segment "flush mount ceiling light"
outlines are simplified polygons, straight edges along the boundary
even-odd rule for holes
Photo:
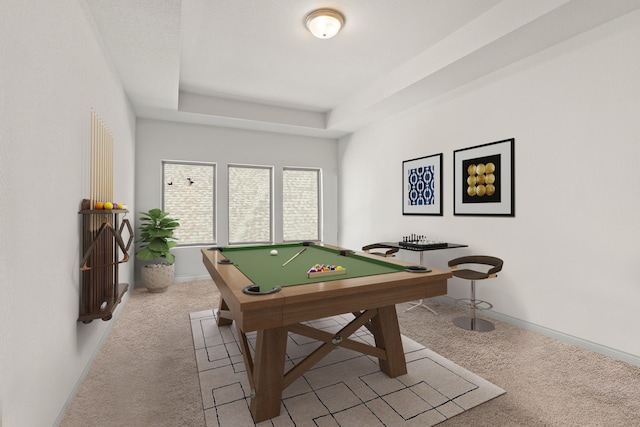
[[[331,9],[319,9],[310,13],[305,20],[305,24],[309,31],[316,37],[322,39],[327,39],[336,35],[344,24],[344,16],[338,11]]]

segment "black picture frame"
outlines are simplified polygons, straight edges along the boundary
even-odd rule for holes
[[[454,151],[453,160],[454,186],[454,215],[483,216],[500,216],[511,217],[515,216],[515,138],[503,140],[457,150]]]
[[[403,161],[402,168],[403,202],[403,215],[426,215],[443,216],[443,157],[442,153],[432,155]]]

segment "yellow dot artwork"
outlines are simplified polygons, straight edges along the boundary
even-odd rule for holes
[[[476,196],[480,197],[487,196],[492,196],[496,190],[495,186],[496,180],[495,174],[496,168],[495,164],[491,162],[484,164],[481,163],[477,165],[473,164],[469,165],[467,169],[468,176],[467,181],[468,186],[467,191],[468,195],[472,197]]]

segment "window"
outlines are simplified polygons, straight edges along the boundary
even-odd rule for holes
[[[268,167],[229,165],[228,171],[229,199],[228,207],[229,227],[229,244],[248,243],[271,243],[272,236],[272,168]]]
[[[320,171],[316,169],[304,169],[284,168],[283,173],[283,241],[319,240],[320,232]]]
[[[178,246],[191,245],[208,245],[216,242],[215,227],[215,164],[194,163],[163,162],[163,210],[180,221],[180,226],[173,235],[178,239]]]

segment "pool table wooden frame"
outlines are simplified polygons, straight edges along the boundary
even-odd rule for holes
[[[434,269],[427,273],[415,273],[402,271],[372,276],[340,279],[296,286],[283,287],[279,292],[260,296],[243,294],[242,289],[253,283],[234,264],[218,264],[219,260],[226,259],[223,251],[202,249],[203,261],[221,295],[219,308],[218,325],[231,325],[234,321],[241,340],[242,351],[252,392],[250,406],[255,423],[280,415],[282,391],[338,345],[379,358],[380,369],[392,378],[407,373],[406,363],[403,351],[395,304],[447,294],[447,279],[452,277],[451,272]],[[306,359],[284,373],[287,336],[290,331],[325,342]],[[335,335],[311,328],[301,323],[307,321],[345,313],[354,313],[355,319]],[[375,337],[376,347],[369,346],[347,338],[361,326],[367,327]],[[256,331],[256,348],[252,359],[245,333]],[[380,260],[374,255],[357,253],[361,256]],[[385,258],[386,262],[409,265],[402,262]],[[342,248],[319,244],[338,250]]]

